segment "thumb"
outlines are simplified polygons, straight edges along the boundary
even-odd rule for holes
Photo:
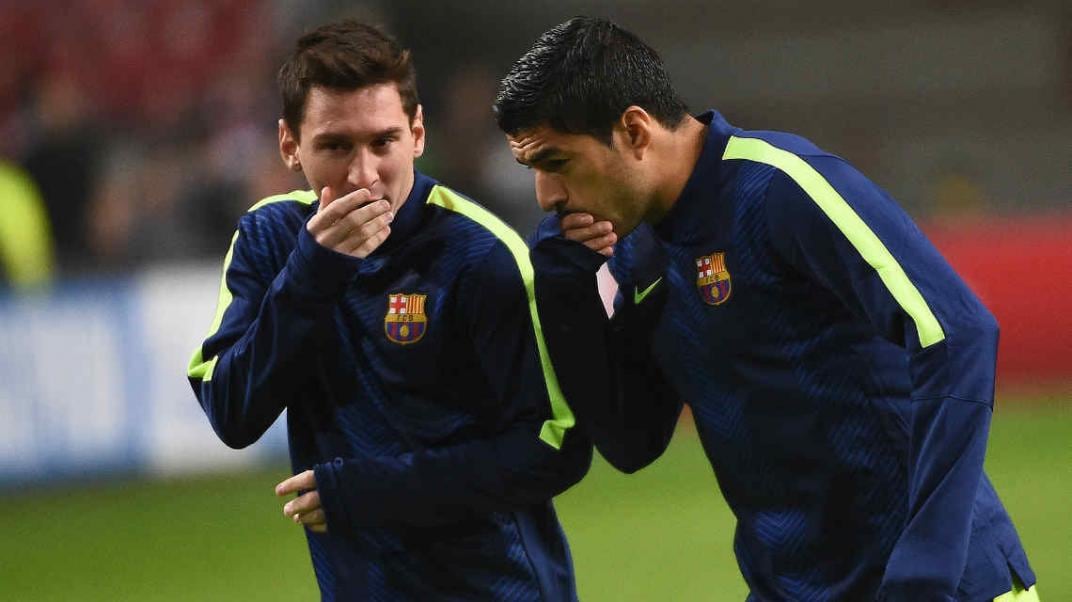
[[[326,186],[321,189],[320,198],[320,205],[318,211],[318,213],[326,209],[335,199],[335,195],[330,186]]]

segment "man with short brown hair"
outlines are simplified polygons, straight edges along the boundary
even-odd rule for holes
[[[242,217],[226,261],[216,320],[187,368],[190,382],[218,437],[236,449],[256,441],[286,407],[293,477],[276,486],[278,495],[300,494],[283,507],[287,517],[305,526],[311,557],[324,600],[568,600],[576,598],[570,553],[550,500],[584,476],[591,459],[591,443],[574,428],[574,418],[560,391],[542,339],[527,249],[516,233],[476,203],[414,170],[414,160],[424,151],[425,131],[409,53],[379,29],[347,20],[304,35],[279,73],[285,111],[279,123],[279,147],[286,166],[305,175],[312,189],[265,198]]]

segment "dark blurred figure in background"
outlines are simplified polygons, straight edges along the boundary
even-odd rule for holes
[[[24,155],[23,165],[39,189],[53,230],[58,263],[62,270],[74,270],[85,267],[87,242],[85,227],[89,202],[97,183],[98,163],[101,156],[96,135],[88,117],[84,99],[72,80],[60,74],[54,74],[40,82],[34,94],[32,113],[34,131],[31,143]]]

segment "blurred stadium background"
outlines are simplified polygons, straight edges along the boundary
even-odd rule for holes
[[[852,2],[553,1],[526,3],[304,0],[9,0],[0,2],[0,498],[0,598],[14,600],[314,599],[315,585],[299,530],[282,519],[270,487],[287,474],[284,435],[278,424],[259,444],[239,452],[216,442],[184,379],[185,363],[211,321],[222,258],[238,215],[259,198],[303,186],[276,159],[274,70],[296,35],[316,24],[344,14],[384,24],[414,50],[430,137],[422,169],[491,206],[524,233],[538,220],[529,173],[514,164],[489,115],[496,79],[540,32],[576,13],[609,15],[659,48],[694,111],[716,106],[736,126],[799,132],[858,165],[904,204],[999,318],[1002,326],[998,396],[987,466],[1025,540],[1045,601],[1072,600],[1072,283],[1072,11],[1061,1],[921,0],[884,6]],[[686,418],[668,454],[650,469],[627,478],[598,461],[588,479],[556,501],[572,543],[584,600],[741,600],[745,591],[729,549],[734,525]]]

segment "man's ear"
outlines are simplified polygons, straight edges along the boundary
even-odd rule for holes
[[[632,154],[637,160],[642,159],[652,144],[654,129],[657,125],[656,120],[641,107],[633,105],[629,107],[624,111],[615,125],[613,134],[618,137],[625,151]]]
[[[418,104],[413,118],[411,121],[411,132],[414,138],[414,158],[422,156],[425,146],[425,136],[426,132],[423,123],[423,109],[422,105]]]
[[[297,138],[287,125],[285,119],[278,119],[278,126],[279,148],[281,157],[287,168],[293,171],[300,172],[302,169],[299,151],[299,144]]]

